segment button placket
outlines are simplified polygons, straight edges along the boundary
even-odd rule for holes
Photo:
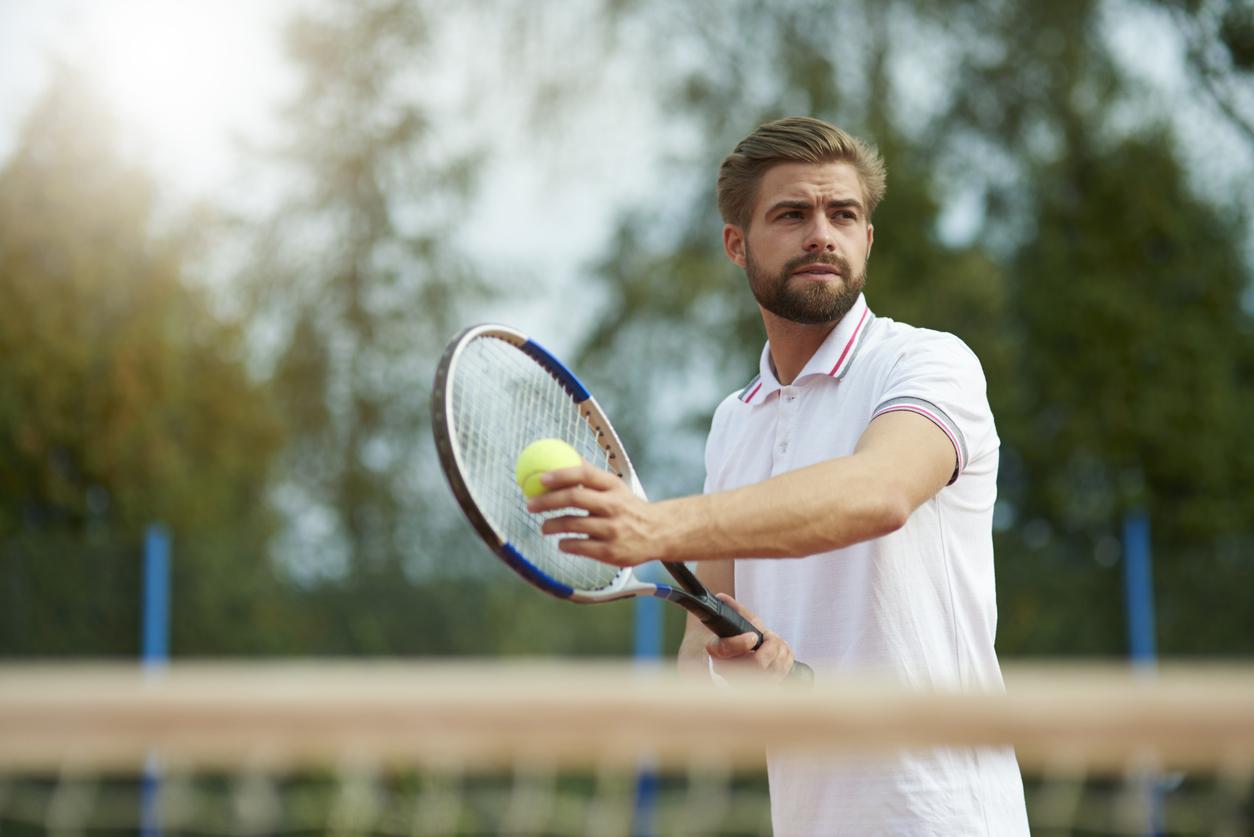
[[[791,446],[797,408],[798,393],[793,387],[787,386],[781,389],[779,404],[779,411],[772,453],[772,457],[774,464],[774,472],[778,473],[787,469],[788,455]]]

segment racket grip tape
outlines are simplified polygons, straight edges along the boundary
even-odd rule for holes
[[[700,617],[703,624],[718,636],[726,638],[746,633],[754,633],[758,638],[753,650],[755,650],[762,644],[764,637],[760,631],[733,608],[722,601],[711,596],[707,599],[705,603],[709,610]]]

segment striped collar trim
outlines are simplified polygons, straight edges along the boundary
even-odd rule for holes
[[[753,399],[762,386],[761,374],[755,376],[743,390],[739,393],[738,398],[743,402],[747,403]]]
[[[852,366],[857,356],[874,315],[860,296],[861,311],[853,332],[844,343],[840,355],[827,373],[830,377],[841,380]],[[850,314],[856,313],[856,308],[851,310]]]
[[[855,362],[874,316],[861,293],[855,303],[829,335],[797,377],[797,382],[806,376],[820,375],[832,378],[841,381]],[[738,394],[739,400],[746,404],[763,403],[770,394],[782,387],[774,373],[770,355],[769,341],[762,351],[759,374]]]

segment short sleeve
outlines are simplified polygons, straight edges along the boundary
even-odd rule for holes
[[[706,440],[705,457],[705,468],[706,472],[703,493],[714,493],[722,489],[720,474],[722,465],[725,461],[724,452],[726,445],[724,439],[726,427],[726,414],[736,396],[732,395],[724,399],[716,409],[711,421],[711,428]]]
[[[948,484],[955,482],[971,462],[997,449],[999,442],[987,396],[986,382],[978,357],[958,338],[946,333],[925,331],[902,350],[887,377],[884,388],[872,413],[872,419],[890,412],[907,411],[922,415],[937,425],[949,438],[955,449],[955,470]]]

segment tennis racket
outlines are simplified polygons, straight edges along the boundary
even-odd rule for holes
[[[753,632],[762,643],[762,633],[732,608],[713,596],[683,563],[662,562],[677,586],[644,582],[628,568],[621,568],[558,550],[560,536],[543,536],[540,528],[545,519],[571,510],[536,515],[527,510],[525,497],[515,481],[515,460],[524,447],[540,438],[560,438],[574,447],[587,461],[622,478],[641,499],[645,494],[620,440],[600,406],[570,370],[544,348],[515,329],[486,323],[463,330],[447,347],[438,365],[433,396],[433,428],[438,455],[452,491],[469,521],[491,550],[522,578],[547,593],[577,603],[600,603],[638,596],[655,596],[685,607],[721,638]]]

